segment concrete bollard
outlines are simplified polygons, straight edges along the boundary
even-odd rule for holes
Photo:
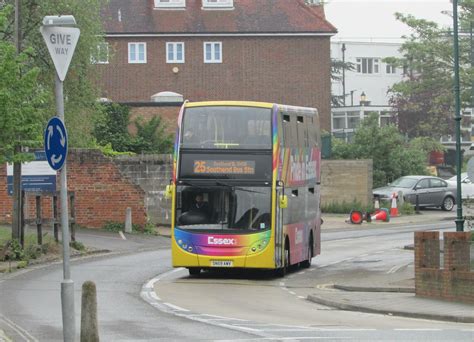
[[[130,207],[127,207],[126,212],[125,229],[125,233],[132,233],[132,212]]]
[[[82,286],[82,295],[81,318],[81,323],[80,342],[98,342],[99,340],[98,324],[97,311],[97,299],[96,286],[94,282],[90,281],[85,281]]]

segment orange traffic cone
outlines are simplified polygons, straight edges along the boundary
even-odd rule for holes
[[[372,221],[378,220],[379,221],[389,222],[390,218],[389,213],[388,215],[388,210],[384,208],[381,209],[376,211],[375,213],[371,218]]]
[[[394,217],[399,216],[399,214],[397,206],[397,194],[395,193],[393,193],[392,198],[390,213],[390,216]]]

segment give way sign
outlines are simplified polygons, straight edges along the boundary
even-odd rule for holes
[[[40,29],[42,35],[46,43],[56,69],[58,76],[61,81],[64,81],[76,47],[80,34],[79,28],[55,26],[42,26]]]

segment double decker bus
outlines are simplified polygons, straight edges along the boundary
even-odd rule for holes
[[[274,269],[279,276],[284,276],[291,265],[299,264],[303,267],[310,267],[312,257],[320,253],[320,163],[321,159],[319,118],[317,109],[260,102],[218,101],[214,102],[185,102],[180,110],[174,154],[173,178],[165,193],[172,200],[172,267],[186,267],[191,275],[197,275],[204,269],[230,267],[241,268]]]

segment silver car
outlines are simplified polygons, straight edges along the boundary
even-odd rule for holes
[[[391,200],[393,194],[401,192],[405,201],[416,205],[416,198],[418,195],[418,202],[420,207],[439,207],[446,211],[451,211],[455,205],[456,191],[456,186],[438,177],[428,176],[421,176],[415,175],[413,176],[405,176],[397,179],[393,182],[384,187],[373,189],[373,197],[382,200]]]

